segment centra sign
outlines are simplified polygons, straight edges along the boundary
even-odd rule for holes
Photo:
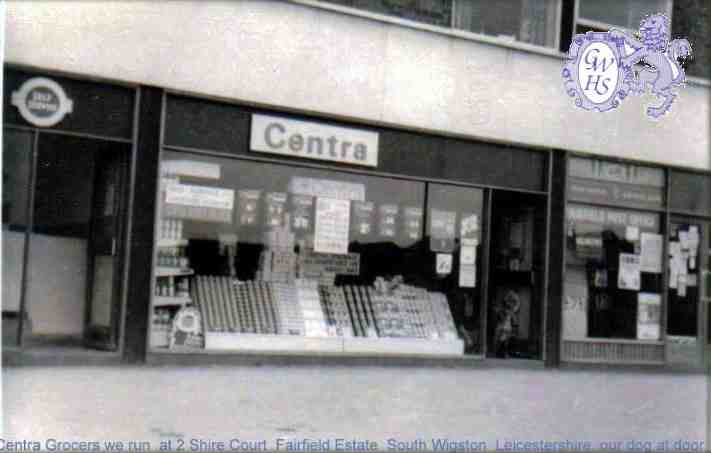
[[[57,83],[49,79],[40,77],[29,79],[22,84],[19,90],[13,92],[11,96],[11,103],[18,108],[19,112],[23,118],[31,124],[40,127],[50,127],[55,125],[62,121],[67,114],[73,112],[73,101],[68,98],[63,88]]]
[[[378,146],[379,134],[370,131],[326,125],[319,123],[296,120],[273,116],[254,114],[252,120],[250,147],[252,151],[358,165],[376,167],[378,162]]]

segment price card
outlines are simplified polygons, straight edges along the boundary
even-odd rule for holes
[[[379,206],[379,234],[383,237],[392,238],[396,236],[397,217],[399,209],[397,205],[393,204],[385,204]]]
[[[316,212],[314,246],[314,250],[319,253],[348,254],[350,207],[350,200],[345,200],[319,197],[316,202]]]

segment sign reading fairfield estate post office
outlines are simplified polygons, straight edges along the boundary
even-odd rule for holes
[[[629,95],[641,95],[648,91],[657,97],[660,103],[647,107],[647,115],[653,118],[658,118],[668,112],[677,95],[671,90],[685,83],[685,73],[679,61],[691,57],[691,44],[685,39],[675,39],[669,42],[669,20],[664,14],[653,14],[641,20],[639,32],[633,35],[624,31],[613,29],[608,32],[590,32],[574,35],[568,54],[568,59],[562,72],[567,94],[574,99],[575,105],[586,110],[608,111],[617,107]]]

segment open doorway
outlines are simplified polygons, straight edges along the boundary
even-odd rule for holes
[[[543,282],[545,265],[546,215],[546,198],[540,195],[494,190],[492,195],[489,293],[487,315],[487,347],[488,357],[534,359],[542,359]]]
[[[6,131],[4,162],[16,166],[23,178],[12,194],[3,196],[3,213],[18,212],[3,220],[3,251],[4,259],[3,274],[3,296],[12,295],[12,303],[3,306],[3,327],[11,327],[11,332],[3,336],[24,347],[40,348],[44,346],[117,350],[121,301],[122,239],[124,235],[127,170],[131,144],[56,134]],[[11,184],[13,169],[5,167],[3,177],[4,186]],[[22,140],[23,134],[32,134],[32,139]]]

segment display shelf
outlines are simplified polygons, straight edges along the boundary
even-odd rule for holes
[[[184,268],[161,266],[156,266],[155,277],[184,276],[193,275],[194,271],[188,268]]]
[[[431,356],[464,356],[464,344],[462,340],[432,340],[413,338],[371,338],[345,337],[311,337],[284,335],[254,334],[226,332],[206,332],[205,337],[205,350],[214,350],[245,352],[326,352],[341,353],[349,355],[408,355]]]
[[[188,240],[186,239],[159,239],[157,243],[158,248],[159,247],[178,247],[187,246],[188,244]]]
[[[181,306],[186,305],[191,303],[192,301],[190,297],[180,297],[172,296],[174,297],[166,296],[153,296],[153,307],[176,306]]]
[[[420,338],[375,338],[354,337],[343,339],[345,353],[362,354],[395,355],[415,355],[438,356],[460,356],[464,354],[464,343],[461,339],[449,340],[431,340]]]
[[[338,337],[309,337],[290,335],[258,334],[225,332],[213,332],[207,331],[205,335],[205,350],[225,350],[246,352],[251,351],[272,351],[295,352],[303,351],[316,352],[343,352],[343,339]]]

